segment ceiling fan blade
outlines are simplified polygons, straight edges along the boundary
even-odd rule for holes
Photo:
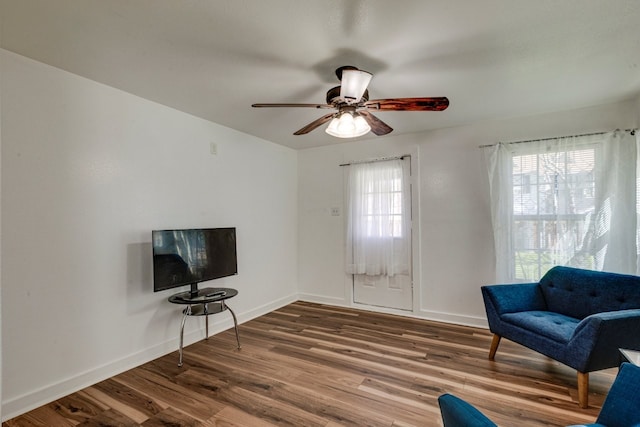
[[[449,105],[449,100],[445,97],[433,97],[429,98],[401,98],[385,99],[371,100],[364,103],[364,106],[369,109],[375,109],[381,111],[441,111],[446,109]]]
[[[371,130],[375,135],[380,136],[390,133],[393,129],[381,120],[366,110],[362,110],[358,112],[367,122],[371,128]]]
[[[331,119],[337,114],[335,113],[330,113],[312,122],[295,132],[294,131],[294,135],[300,135],[308,133],[313,130],[325,123]]]
[[[312,104],[290,103],[256,103],[251,106],[256,108],[271,107],[293,107],[314,108],[320,109],[327,108],[335,108],[331,105],[327,104]]]

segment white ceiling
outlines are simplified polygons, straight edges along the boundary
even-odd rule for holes
[[[375,74],[369,88],[371,98],[448,96],[451,105],[445,112],[381,112],[376,115],[395,129],[390,136],[480,121],[571,109],[629,99],[640,93],[640,1],[636,0],[144,0],[0,0],[1,40],[2,48],[212,121],[296,149],[344,142],[324,134],[324,126],[304,136],[292,136],[293,132],[327,112],[313,109],[252,109],[252,102],[324,103],[326,91],[339,83],[333,71],[341,65],[353,65]]]

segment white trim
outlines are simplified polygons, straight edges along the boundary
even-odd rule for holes
[[[94,368],[68,378],[6,401],[2,402],[2,418],[3,422],[46,404],[138,366],[178,350],[179,342],[178,335],[166,341],[112,362]],[[243,323],[278,309],[296,301],[298,294],[292,294],[242,313],[238,315],[238,322]],[[210,337],[233,327],[232,317],[226,319],[216,319],[216,323],[210,322]],[[185,334],[184,339],[184,347],[204,339],[204,335],[204,328]],[[176,333],[180,325],[176,324]],[[239,337],[242,343],[242,336]]]
[[[486,317],[480,317],[465,315],[454,314],[428,310],[420,310],[416,317],[427,320],[444,323],[488,329],[489,327]]]
[[[6,421],[48,403],[90,386],[123,372],[176,351],[178,347],[178,337],[176,336],[162,343],[120,359],[86,371],[62,381],[46,386],[2,403],[2,422]],[[238,315],[238,322],[243,323],[279,309],[298,300],[340,307],[351,308],[375,312],[446,323],[483,328],[488,328],[486,318],[423,310],[416,313],[412,312],[358,304],[353,304],[343,299],[303,293],[304,294],[293,294],[265,304]],[[215,322],[209,336],[213,336],[232,327],[232,318]],[[184,335],[185,346],[204,339],[204,330],[197,330]]]
[[[411,282],[412,304],[412,312],[415,313],[419,311],[421,296],[421,265],[420,261],[421,253],[420,212],[420,177],[419,150],[417,146],[413,146],[407,153],[398,155],[391,155],[371,160],[353,161],[339,165],[344,166],[354,164],[388,160],[409,158],[410,174],[411,223]],[[344,290],[344,296],[345,300],[336,299],[336,301],[340,301],[339,306],[359,308],[367,306],[354,301],[354,276],[349,274],[345,273]],[[342,174],[343,184],[343,206],[348,206],[349,202],[347,195],[347,189],[345,179],[345,173]],[[389,309],[393,313],[402,314],[411,313],[411,311]],[[346,236],[347,230],[346,219],[343,219],[343,232]],[[386,312],[387,308],[375,306],[378,312]],[[322,296],[310,295],[311,299]],[[335,304],[330,301],[325,304]],[[317,302],[320,300],[314,299],[313,302]]]
[[[307,302],[330,305],[338,307],[350,308],[378,313],[389,314],[436,322],[488,329],[488,323],[486,318],[480,317],[453,314],[441,312],[425,310],[420,310],[416,312],[381,307],[355,303],[351,303],[347,300],[311,294],[299,294],[299,300]]]
[[[347,298],[329,297],[321,295],[306,293],[300,293],[297,300],[302,301],[335,306],[350,308],[351,304],[349,303]]]
[[[420,151],[415,147],[412,151],[410,159],[411,175],[411,205],[412,225],[411,231],[412,247],[411,245],[412,257],[411,263],[412,269],[412,290],[413,312],[415,313],[419,311],[420,304],[422,296],[422,273],[421,252],[421,246],[422,238],[420,228],[420,222],[421,214],[420,210],[421,204],[420,193],[420,170],[419,155]]]

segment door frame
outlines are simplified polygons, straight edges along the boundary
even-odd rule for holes
[[[412,311],[395,309],[357,303],[354,301],[353,278],[353,274],[344,273],[344,294],[345,302],[351,307],[365,309],[370,311],[403,315],[412,314],[417,314],[420,310],[420,299],[421,295],[420,288],[421,281],[420,252],[420,198],[419,183],[420,183],[418,146],[415,146],[410,149],[405,149],[398,153],[389,153],[376,157],[380,158],[400,156],[409,156],[411,177],[410,181],[411,195],[411,262],[412,284],[411,288],[412,292]],[[348,205],[347,192],[343,190],[343,204],[346,213]],[[346,236],[347,229],[346,224],[346,214],[343,217],[343,236]],[[346,251],[346,239],[344,239],[345,245]]]

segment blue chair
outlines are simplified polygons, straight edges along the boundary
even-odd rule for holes
[[[629,363],[623,363],[619,372],[606,398],[600,413],[595,423],[583,426],[587,427],[640,427],[640,367]],[[463,400],[450,394],[443,394],[438,399],[441,411],[444,427],[496,427],[496,424],[471,405]]]
[[[444,427],[497,427],[497,425],[469,403],[451,394],[443,394],[438,399],[439,404],[443,421]]]

